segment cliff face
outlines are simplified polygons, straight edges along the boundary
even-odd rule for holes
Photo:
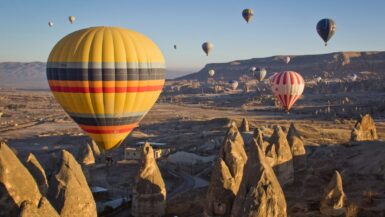
[[[380,76],[384,76],[385,70],[385,52],[339,52],[335,53],[314,55],[288,55],[292,58],[290,64],[286,65],[283,60],[284,56],[275,56],[263,58],[255,58],[247,60],[239,60],[226,63],[218,63],[208,64],[198,72],[178,78],[178,80],[187,79],[194,79],[202,81],[207,80],[207,72],[209,69],[213,69],[217,72],[215,77],[223,77],[225,80],[236,79],[248,72],[250,67],[255,66],[266,67],[268,71],[268,76],[277,71],[290,70],[301,72],[301,75],[305,78],[311,78],[315,76],[343,78],[354,73],[364,72],[368,71],[373,73],[365,75],[374,78]]]

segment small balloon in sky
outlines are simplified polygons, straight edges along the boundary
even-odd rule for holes
[[[319,35],[325,43],[325,46],[327,46],[327,43],[332,37],[335,34],[336,30],[336,24],[334,20],[327,18],[321,20],[317,23],[317,27],[316,28]]]
[[[74,23],[75,19],[75,17],[73,16],[69,16],[69,21],[72,25]]]
[[[51,27],[55,24],[51,21],[49,21],[48,24],[49,27]]]
[[[204,52],[205,52],[207,56],[209,55],[214,46],[211,42],[205,42],[202,44],[202,48]]]
[[[254,14],[253,10],[248,8],[249,9],[245,9],[242,11],[242,15],[246,22],[249,23],[252,19]]]

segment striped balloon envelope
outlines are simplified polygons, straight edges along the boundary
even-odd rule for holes
[[[115,27],[92,27],[74,32],[66,36],[55,45],[49,56],[47,63],[47,76],[50,88],[54,96],[68,114],[98,145],[102,150],[108,150],[118,147],[126,137],[138,124],[155,103],[161,93],[165,80],[165,64],[163,55],[157,46],[146,36],[131,30]]]
[[[292,71],[283,71],[285,72],[275,73],[269,78],[271,89],[276,98],[280,102],[284,109],[289,110],[303,93],[305,85],[304,79],[302,77],[299,73]]]

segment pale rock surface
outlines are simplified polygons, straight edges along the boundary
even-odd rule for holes
[[[87,144],[83,147],[81,159],[81,163],[84,165],[90,165],[95,164],[95,158],[92,150],[89,144]]]
[[[4,143],[0,143],[0,216],[5,216],[9,217],[18,215],[20,207],[23,201],[30,201],[32,204],[37,205],[41,197],[41,195],[37,185],[33,177],[29,172],[23,165],[16,156],[10,148]]]
[[[48,183],[45,171],[35,156],[31,153],[30,153],[27,158],[26,162],[25,163],[26,168],[28,169],[30,173],[34,178],[39,188],[40,192],[42,195],[46,195],[48,188]]]
[[[293,158],[290,147],[285,134],[282,130],[280,126],[275,126],[273,134],[270,138],[269,145],[266,150],[266,155],[271,166],[272,166],[279,181],[282,186],[289,185],[294,182],[294,177]]]
[[[24,201],[21,206],[19,217],[60,217],[60,216],[45,197],[42,197],[40,200],[38,205],[35,204],[29,201]]]
[[[247,156],[244,147],[244,141],[234,122],[233,121],[226,135],[217,160],[214,166],[207,194],[207,201],[204,214],[206,216],[230,216],[234,199],[238,192],[243,175],[243,170],[247,160]]]
[[[358,121],[357,122],[351,133],[351,141],[371,141],[378,140],[378,138],[376,126],[374,121],[370,114],[366,114]]]
[[[142,157],[141,166],[136,178],[134,187],[133,188],[132,211],[132,215],[135,217],[159,217],[165,215],[166,203],[166,189],[165,184],[158,166],[155,160],[154,156],[154,152],[150,144],[146,143],[143,147],[142,152]]]
[[[343,187],[342,178],[339,172],[337,171],[336,170],[331,180],[328,185],[324,190],[324,194],[322,198],[321,199],[320,206],[320,210],[324,215],[331,216],[340,216],[344,214],[346,209],[346,196],[343,190]]]
[[[295,127],[293,123],[291,123],[287,136],[287,138],[293,157],[294,170],[295,172],[300,171],[302,171],[306,169],[306,150],[304,146],[303,140],[301,136]]]
[[[266,160],[263,152],[260,147],[263,144],[259,144],[261,141],[254,140],[251,144],[247,164],[246,164],[244,176],[238,193],[234,202],[231,216],[236,217],[240,216],[245,217],[287,217],[287,207],[285,197],[281,187],[272,169]]]
[[[58,159],[59,161],[56,169],[49,182],[49,188],[47,196],[52,205],[53,205],[61,217],[93,217],[97,216],[96,205],[85,177],[80,166],[75,159],[72,154],[65,150],[63,150],[60,157]]]

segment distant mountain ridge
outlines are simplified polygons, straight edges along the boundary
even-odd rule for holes
[[[0,88],[13,88],[34,89],[49,89],[46,77],[46,63],[42,62],[0,62]]]
[[[243,75],[250,75],[249,68],[253,66],[260,67],[266,67],[268,71],[268,76],[277,71],[292,70],[300,72],[306,78],[310,78],[316,76],[322,76],[326,74],[337,76],[345,76],[353,73],[368,72],[367,75],[372,77],[379,76],[385,76],[385,51],[370,51],[366,52],[338,52],[326,54],[306,55],[290,55],[291,61],[288,65],[283,61],[286,56],[276,56],[261,58],[256,58],[245,60],[240,60],[224,63],[213,63],[207,64],[204,68],[197,72],[174,79],[177,80],[194,80],[207,81],[207,73],[209,69],[215,69],[216,73],[214,78],[222,78],[226,80],[237,79]],[[37,89],[49,89],[46,77],[46,62],[0,62],[0,88]],[[171,72],[171,74],[176,74],[176,72]]]
[[[216,71],[214,78],[222,78],[226,80],[237,79],[243,75],[250,75],[249,70],[251,66],[264,67],[268,70],[268,77],[274,73],[272,72],[291,70],[299,72],[306,78],[310,78],[316,76],[322,76],[326,74],[332,74],[335,76],[344,76],[355,73],[366,72],[371,72],[369,76],[385,76],[385,51],[368,51],[366,52],[337,52],[325,54],[305,55],[290,55],[274,56],[262,58],[256,58],[245,60],[240,60],[224,63],[213,63],[207,64],[204,68],[197,72],[174,79],[177,80],[198,80],[203,81],[207,80],[208,75],[207,74],[208,70],[213,69]],[[284,59],[286,56],[290,56],[291,60],[289,64],[284,63]]]

